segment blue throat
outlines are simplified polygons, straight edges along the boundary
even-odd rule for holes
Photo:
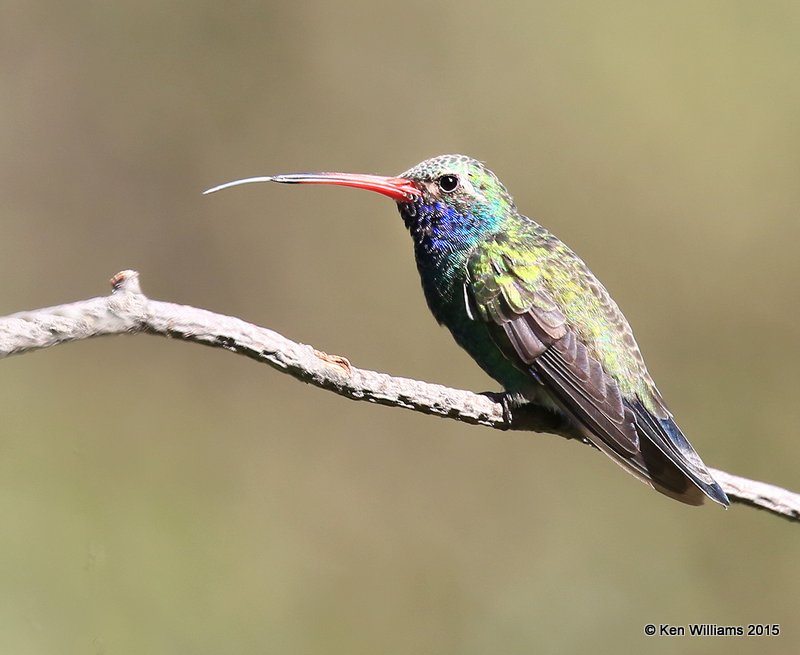
[[[439,201],[422,201],[398,205],[401,215],[414,243],[415,258],[427,300],[437,319],[441,319],[439,313],[452,301],[462,302],[463,286],[467,260],[474,247],[497,229],[500,221],[495,213],[486,215],[473,211],[465,211]]]
[[[440,269],[459,264],[474,246],[496,230],[499,220],[496,215],[489,213],[468,212],[438,201],[400,205],[401,214],[414,242],[418,257],[430,261],[420,262]]]

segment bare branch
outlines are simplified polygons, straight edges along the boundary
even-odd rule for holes
[[[565,426],[557,415],[542,408],[527,405],[523,411],[515,410],[513,420],[506,420],[502,394],[477,393],[356,368],[343,357],[327,354],[290,340],[271,330],[253,325],[239,319],[188,306],[150,300],[141,292],[137,272],[123,271],[112,278],[112,295],[0,317],[0,358],[98,336],[128,333],[146,333],[195,342],[232,351],[265,363],[300,380],[349,398],[392,406],[498,429],[512,429],[554,433],[567,437]],[[712,469],[712,473],[732,501],[765,510],[793,521],[800,521],[800,495],[775,486]]]

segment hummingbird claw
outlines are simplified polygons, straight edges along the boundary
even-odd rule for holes
[[[505,425],[505,429],[510,429],[513,421],[512,408],[512,400],[509,394],[505,393],[507,394],[503,394],[500,400],[502,406],[503,416],[503,420]]]

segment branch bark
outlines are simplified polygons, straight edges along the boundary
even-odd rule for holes
[[[510,429],[552,433],[567,437],[560,419],[548,410],[527,405],[523,411],[515,410],[512,420],[507,420],[502,402],[503,394],[471,392],[353,367],[346,358],[321,352],[312,347],[294,342],[271,330],[253,325],[239,319],[188,306],[151,300],[142,293],[136,271],[122,271],[111,279],[112,295],[0,317],[0,358],[93,337],[129,333],[144,333],[179,339],[225,349],[267,364],[302,381],[352,399],[393,406],[497,429]],[[733,503],[749,505],[800,523],[800,495],[779,487],[737,476],[720,470],[710,469]]]

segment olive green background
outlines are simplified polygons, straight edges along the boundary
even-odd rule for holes
[[[202,189],[237,177],[310,169],[394,174],[436,153],[463,152],[489,162],[521,206],[572,246],[606,284],[634,326],[652,372],[686,433],[710,466],[800,490],[798,297],[800,293],[800,4],[788,1],[568,2],[2,2],[0,28],[0,315],[105,294],[107,277],[124,268],[138,269],[147,295],[242,317],[370,368],[474,390],[497,388],[427,315],[405,230],[391,202],[376,195],[344,189],[254,186],[202,197]],[[91,340],[0,362],[0,653],[96,653],[522,654],[535,652],[784,653],[800,650],[798,526],[748,508],[688,508],[649,491],[591,449],[546,435],[509,434],[345,400],[229,353],[146,336]],[[781,623],[777,638],[647,638],[645,623],[692,624]]]

